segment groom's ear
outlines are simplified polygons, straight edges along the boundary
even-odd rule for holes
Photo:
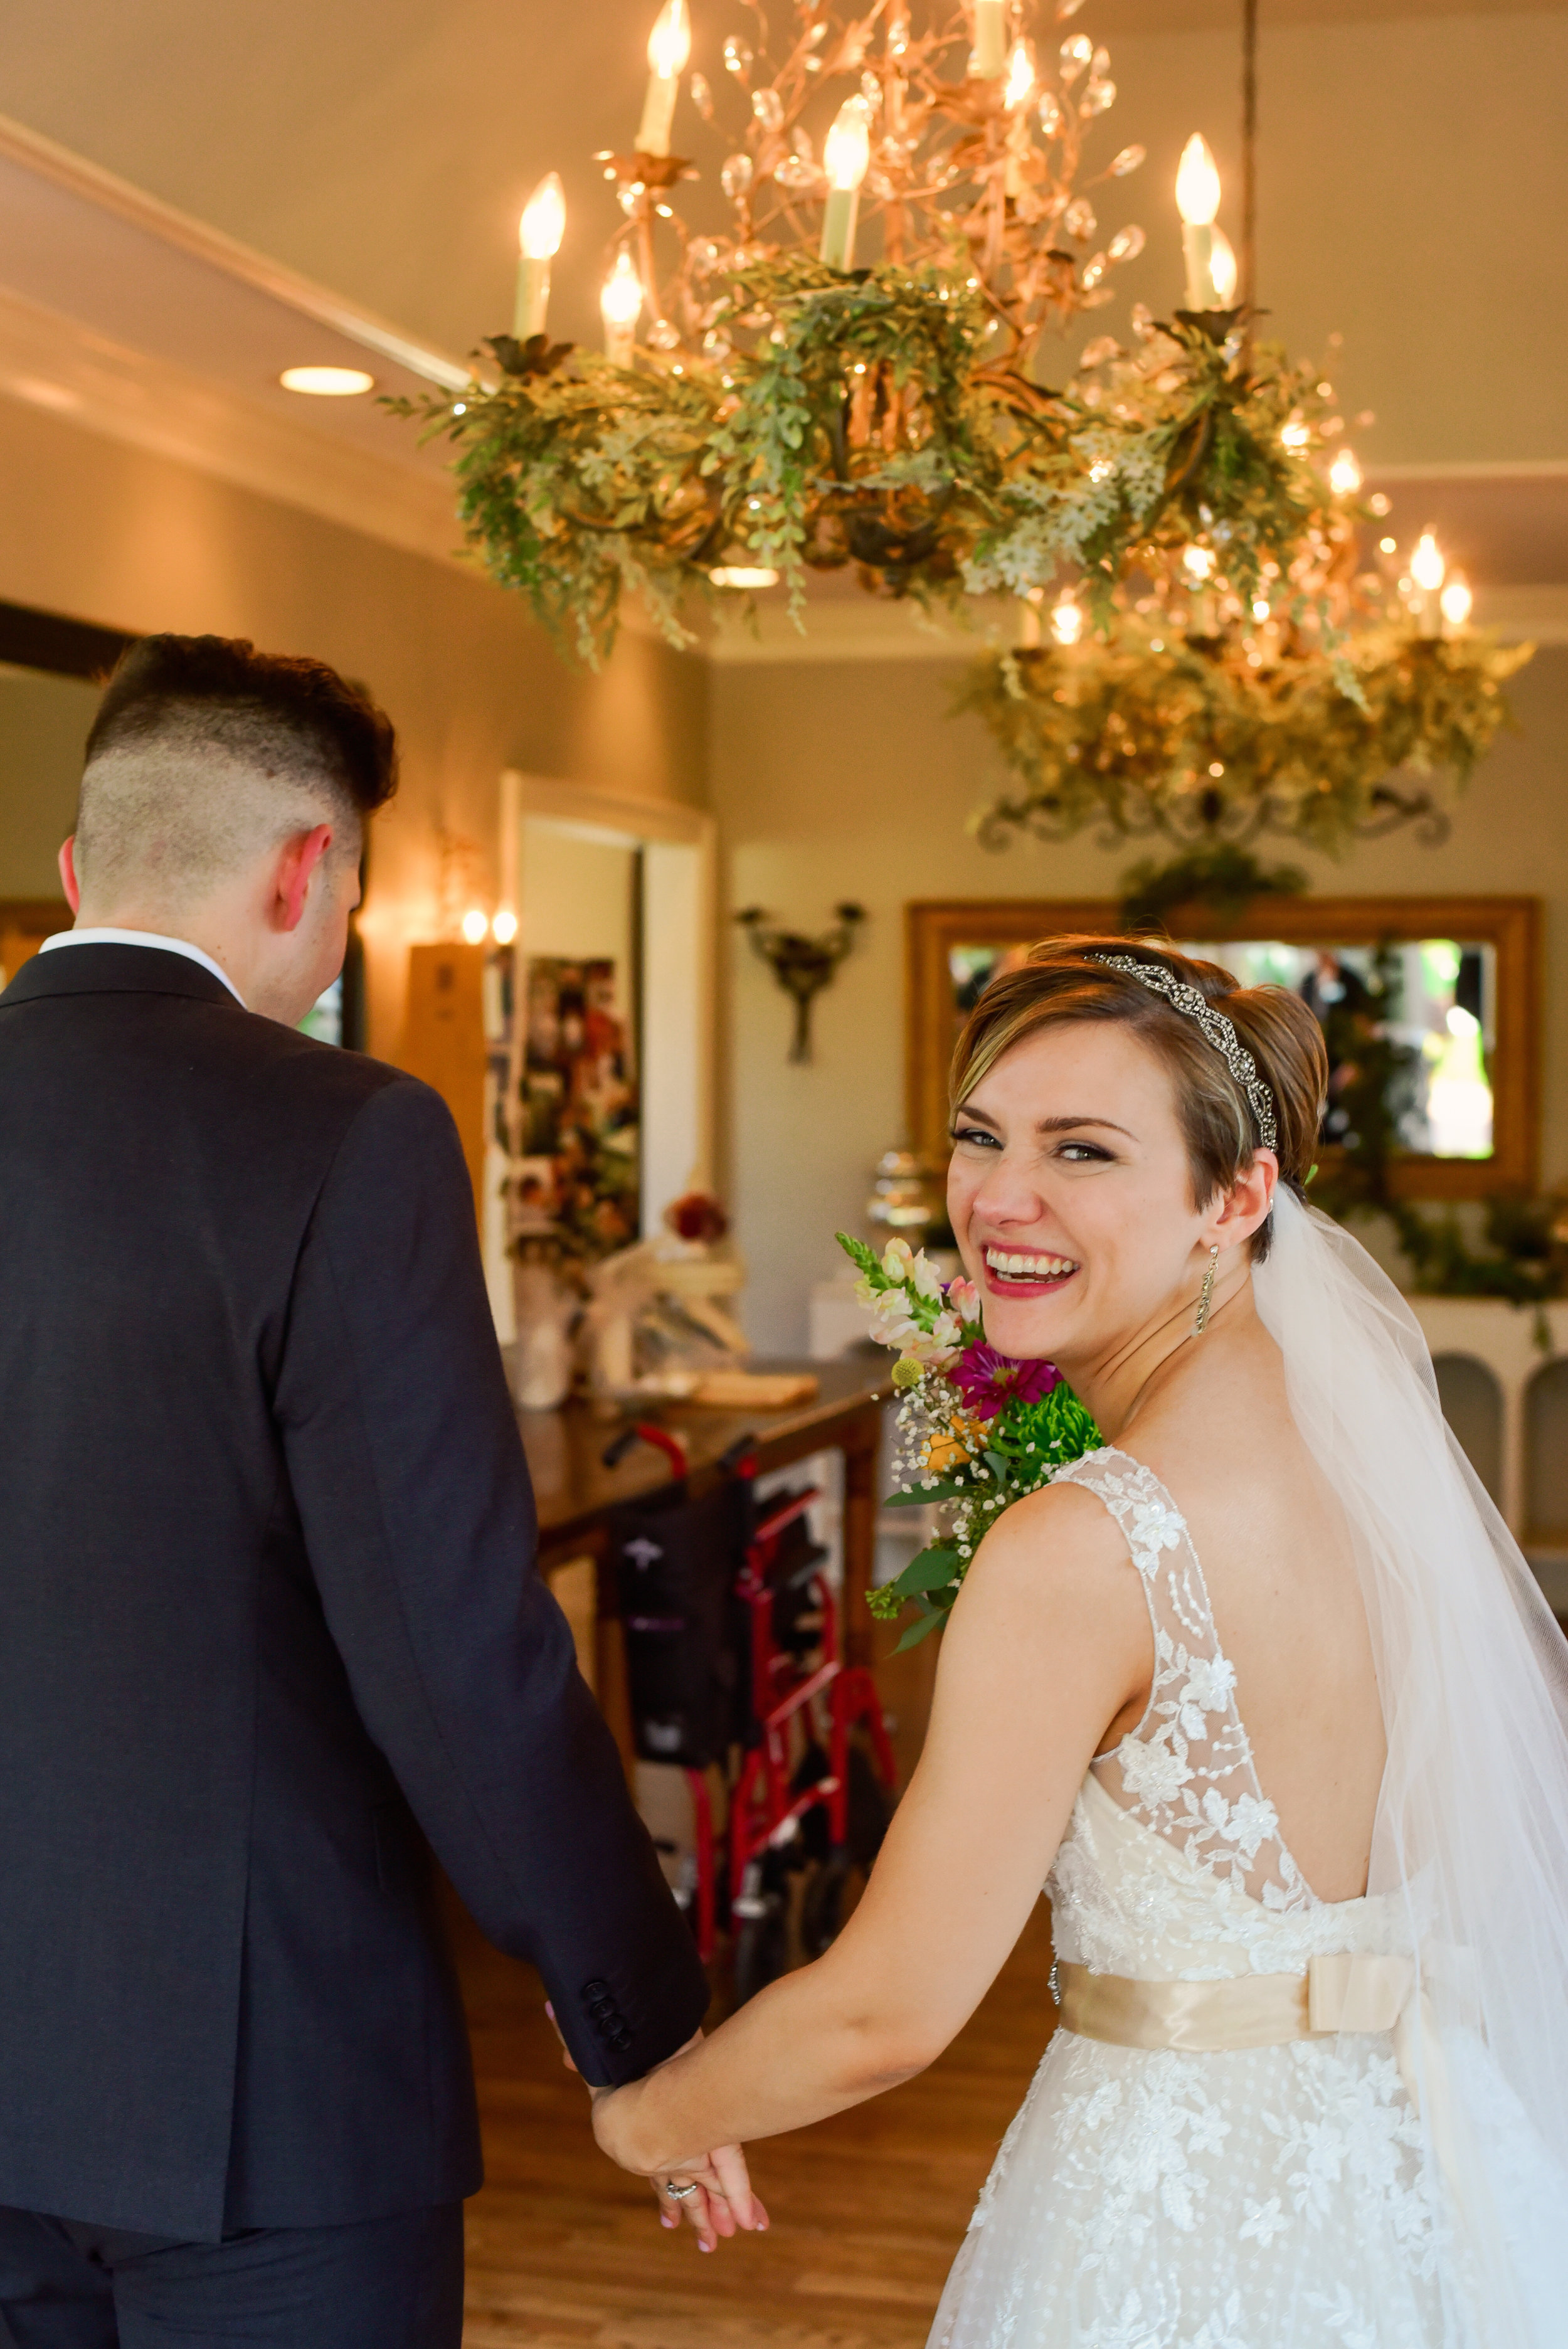
[[[273,902],[269,909],[274,927],[292,933],[301,922],[311,879],[333,843],[333,826],[324,823],[291,838],[279,853],[273,885]]]

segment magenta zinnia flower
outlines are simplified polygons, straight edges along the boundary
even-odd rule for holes
[[[993,1419],[1014,1399],[1029,1404],[1039,1401],[1061,1382],[1062,1374],[1055,1364],[1043,1359],[1017,1360],[1005,1356],[988,1345],[981,1344],[965,1349],[947,1368],[945,1375],[959,1391],[969,1412],[982,1419]]]

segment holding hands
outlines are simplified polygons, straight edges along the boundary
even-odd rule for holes
[[[653,2186],[663,2228],[676,2230],[684,2221],[692,2227],[703,2252],[713,2252],[720,2237],[730,2238],[739,2231],[767,2232],[769,2222],[766,2209],[751,2189],[744,2151],[737,2143],[650,2165],[636,2147],[634,2122],[645,2083],[638,2080],[618,2088],[590,2088],[594,2136],[600,2147],[619,2167],[649,2178]],[[704,2036],[700,2030],[669,2060],[672,2064],[698,2045]],[[563,2061],[568,2069],[577,2069],[562,2041]],[[554,2010],[546,2007],[554,2025]]]

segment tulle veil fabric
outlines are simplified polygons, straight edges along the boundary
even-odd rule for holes
[[[1408,1304],[1351,1235],[1280,1190],[1270,1256],[1253,1274],[1258,1312],[1283,1351],[1292,1415],[1344,1508],[1353,1534],[1376,1657],[1389,1753],[1376,1826],[1368,1891],[1389,1897],[1420,1983],[1406,2022],[1432,2184],[1450,2215],[1454,2237],[1446,2271],[1443,2349],[1556,2349],[1568,2336],[1568,1649],[1515,1543],[1444,1423],[1425,1339]]]

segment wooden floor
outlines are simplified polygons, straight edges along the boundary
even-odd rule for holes
[[[773,2222],[769,2235],[729,2241],[705,2257],[690,2233],[665,2234],[645,2186],[609,2167],[592,2144],[582,2086],[562,2070],[533,1977],[468,1935],[460,1956],[471,2021],[485,2135],[488,2185],[469,2209],[469,2292],[464,2349],[922,2349],[944,2281],[997,2144],[1024,2092],[1048,2031],[1048,1911],[1044,1905],[974,2022],[930,2072],[883,2097],[806,2132],[756,2147],[751,2167]]]
[[[998,2142],[1026,2089],[1055,2015],[1047,1990],[1049,1912],[1043,1901],[1015,1955],[970,2026],[928,2074],[880,2099],[809,2131],[758,2146],[751,2165],[773,2221],[769,2235],[725,2243],[706,2258],[687,2229],[676,2237],[660,2230],[648,2189],[608,2165],[593,2146],[581,2085],[562,2070],[535,1978],[460,1927],[458,1942],[480,2083],[489,2184],[469,2208],[467,2349],[922,2349],[943,2283]],[[902,1661],[886,1674],[885,1695],[898,1711],[901,1761],[912,1762],[923,1722],[928,1661],[914,1673]]]

